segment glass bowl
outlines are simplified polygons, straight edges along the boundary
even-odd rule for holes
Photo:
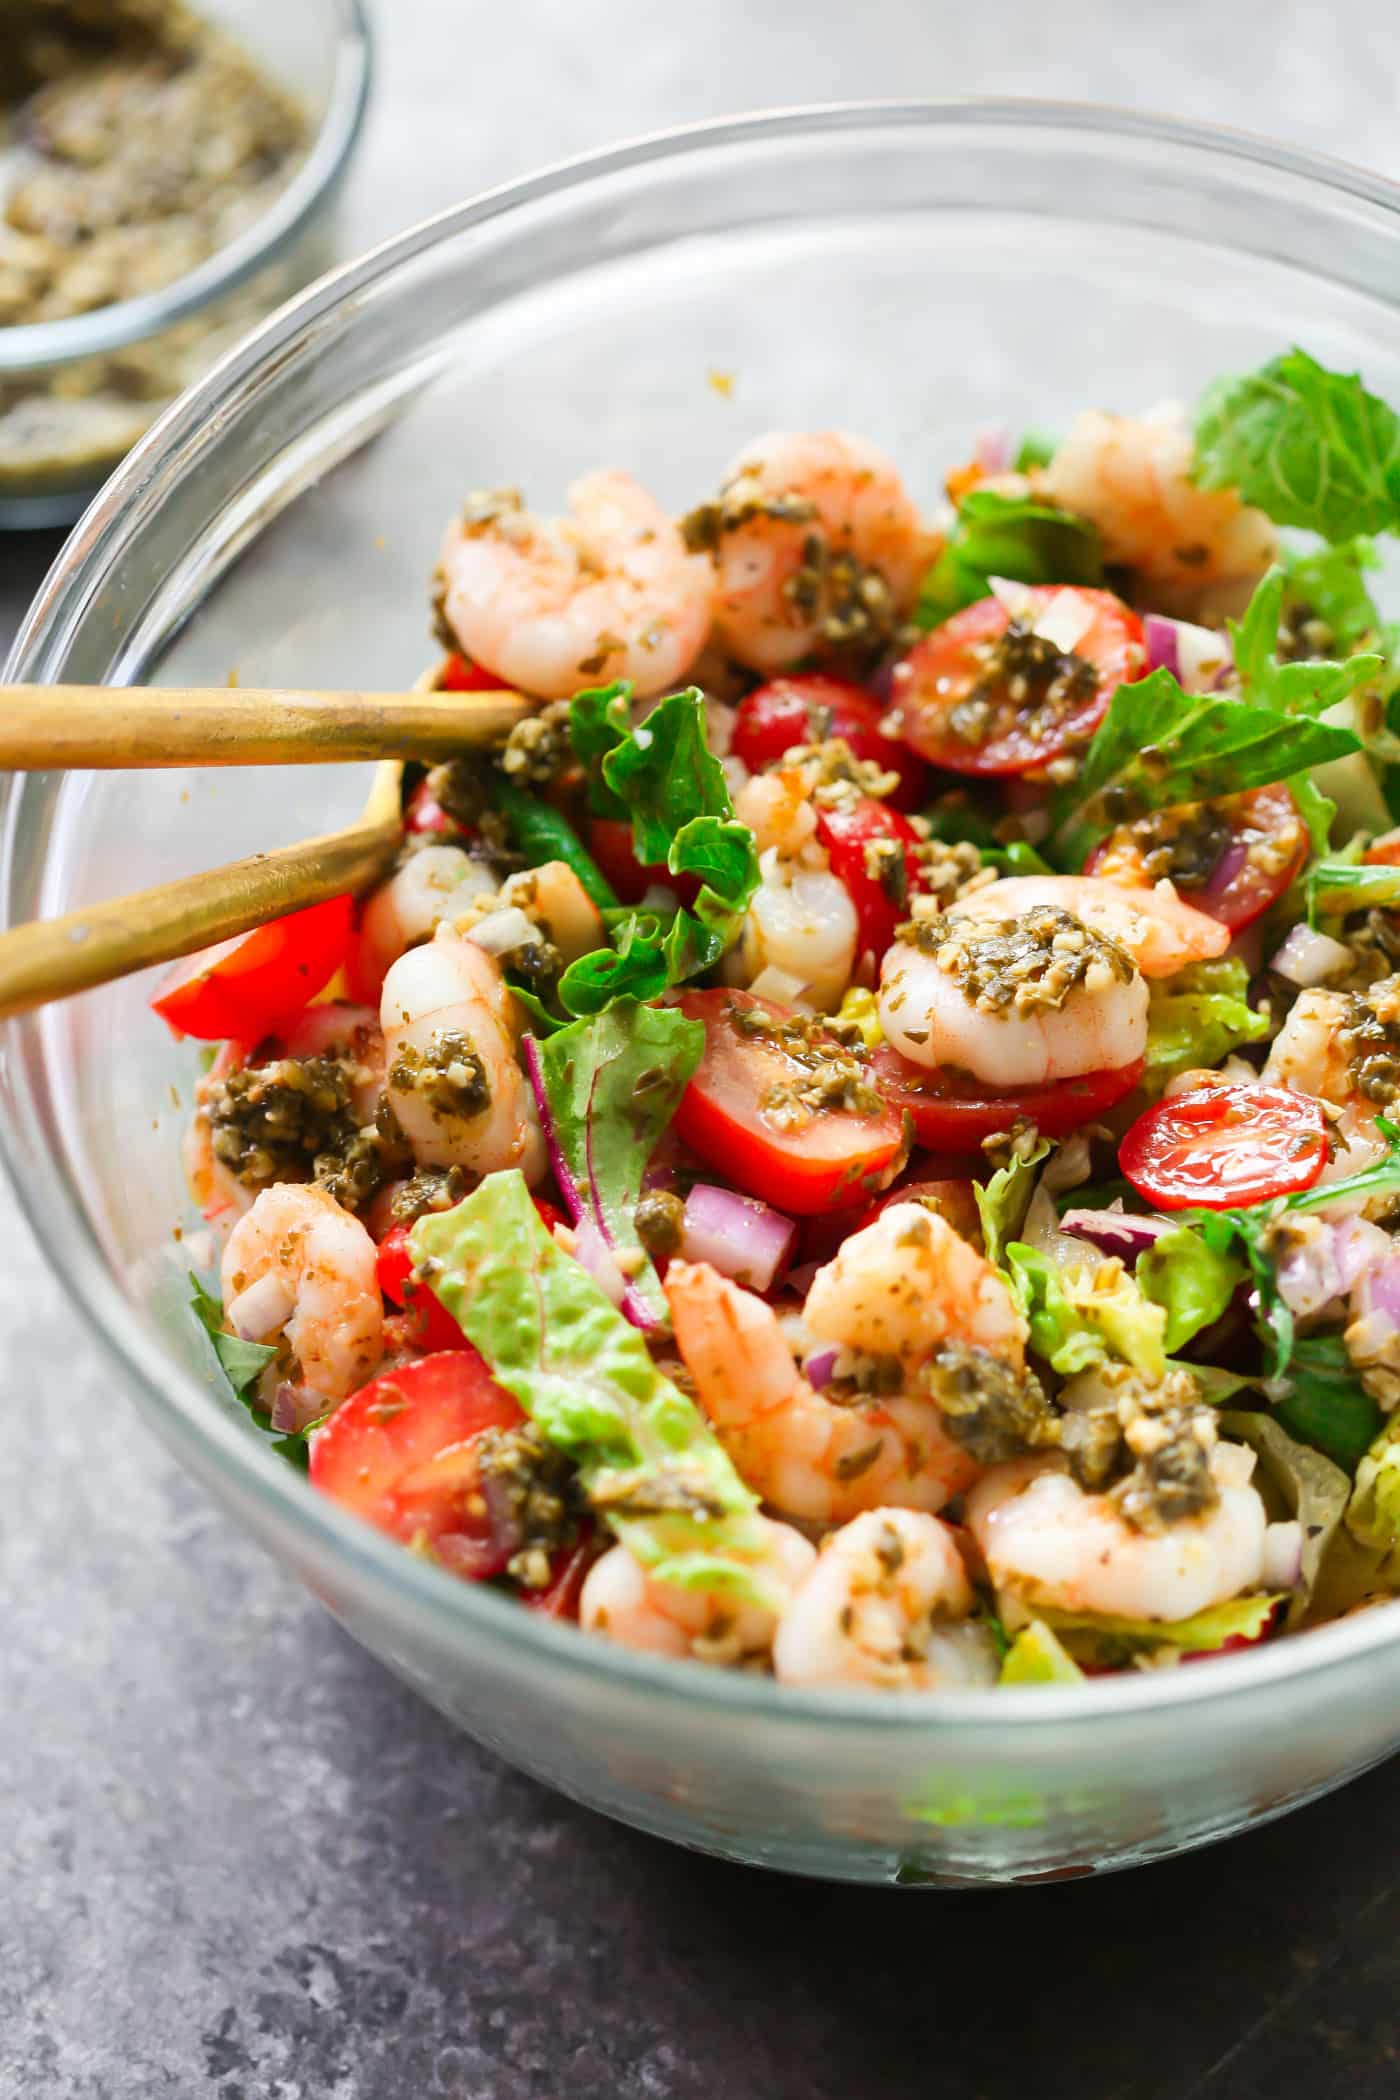
[[[334,203],[360,133],[371,79],[371,31],[362,0],[298,0],[291,6],[268,0],[197,0],[197,12],[230,33],[267,74],[297,99],[309,120],[307,149],[293,176],[267,209],[209,259],[157,291],[61,320],[0,328],[0,412],[48,394],[89,405],[86,427],[65,454],[44,457],[36,443],[18,454],[9,453],[0,423],[0,530],[67,524],[76,519],[124,450],[168,405],[173,394],[333,261]],[[156,358],[179,377],[162,392]]]
[[[606,462],[631,468],[677,511],[709,491],[743,439],[768,426],[850,425],[890,449],[925,500],[980,424],[1058,425],[1088,402],[1136,409],[1294,341],[1400,399],[1400,190],[1364,174],[1240,136],[1088,108],[992,103],[828,108],[708,126],[638,143],[469,201],[322,282],[266,325],[170,410],[119,470],[69,540],[12,654],[10,680],[382,686],[406,685],[429,655],[427,583],[441,526],[469,486],[512,484],[552,507],[572,475]],[[313,1494],[218,1389],[206,1348],[187,1314],[179,1140],[198,1060],[150,1017],[136,978],[8,1027],[0,1060],[0,1106],[9,1172],[39,1239],[153,1426],[198,1477],[378,1656],[472,1734],[547,1783],[637,1826],[731,1857],[813,1875],[936,1886],[1031,1881],[1148,1861],[1274,1815],[1376,1761],[1400,1742],[1400,1611],[1388,1606],[1251,1654],[1081,1687],[900,1698],[781,1692],[768,1680],[635,1657],[440,1574]],[[330,827],[359,805],[364,771],[36,778],[9,784],[0,891],[7,921],[52,913]]]

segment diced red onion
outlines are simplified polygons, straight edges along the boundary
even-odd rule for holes
[[[299,1435],[327,1412],[328,1403],[325,1396],[304,1385],[283,1381],[278,1385],[269,1417],[271,1429],[281,1434]]]
[[[1009,430],[1004,424],[980,429],[975,440],[975,460],[986,476],[999,476],[1010,471],[1013,457]]]
[[[1264,1533],[1261,1581],[1263,1587],[1270,1590],[1290,1590],[1296,1588],[1301,1580],[1304,1539],[1302,1523],[1297,1520],[1270,1522]]]
[[[764,967],[752,981],[748,989],[757,996],[787,1007],[793,1007],[806,991],[806,982],[770,963]]]
[[[1400,1250],[1391,1246],[1380,1259],[1365,1268],[1354,1285],[1353,1312],[1358,1319],[1388,1323],[1392,1330],[1400,1327]]]
[[[505,955],[530,944],[538,938],[538,929],[519,906],[506,905],[482,918],[468,929],[466,937],[485,952],[493,956]]]
[[[1304,989],[1316,988],[1348,968],[1352,961],[1350,949],[1332,937],[1300,923],[1292,928],[1271,961],[1271,968],[1290,982]]]
[[[1359,1217],[1351,1216],[1338,1220],[1316,1217],[1296,1221],[1275,1269],[1279,1294],[1297,1317],[1311,1316],[1336,1300],[1347,1296],[1369,1271],[1392,1260],[1392,1241],[1379,1227]]]
[[[1066,1211],[1061,1221],[1063,1232],[1087,1240],[1106,1254],[1119,1256],[1128,1265],[1172,1227],[1171,1221],[1164,1218],[1140,1216],[1111,1208],[1098,1210],[1078,1208]]]
[[[295,1294],[276,1272],[269,1271],[236,1296],[224,1310],[230,1332],[246,1341],[262,1342],[282,1329],[295,1308]]]
[[[1020,581],[993,576],[988,579],[990,591],[1006,611],[1010,619],[1028,624],[1034,621],[1037,603],[1035,594],[1031,587]]]
[[[1209,878],[1192,900],[1199,909],[1212,916],[1212,907],[1224,898],[1247,864],[1250,849],[1244,840],[1233,837],[1225,847]]]
[[[1232,662],[1230,645],[1227,637],[1204,627],[1148,613],[1144,619],[1144,632],[1147,648],[1149,670],[1166,669],[1187,691],[1202,692],[1214,689]]]
[[[1058,591],[1036,615],[1032,630],[1063,654],[1071,654],[1094,622],[1096,616],[1091,604],[1080,591],[1067,588]]]
[[[816,1261],[811,1261],[792,1268],[788,1273],[786,1279],[787,1286],[804,1298],[820,1268],[823,1264]]]
[[[816,1390],[821,1390],[830,1382],[839,1353],[838,1348],[832,1345],[825,1345],[815,1350],[804,1359],[802,1369],[809,1384]]]
[[[432,1541],[433,1552],[440,1562],[452,1573],[466,1580],[482,1580],[502,1573],[509,1562],[511,1549],[493,1536],[481,1537],[463,1533],[442,1534]]]
[[[707,1262],[721,1273],[759,1292],[770,1289],[792,1253],[798,1231],[794,1221],[761,1201],[714,1185],[699,1183],[692,1188],[685,1204],[681,1253],[687,1260]]]

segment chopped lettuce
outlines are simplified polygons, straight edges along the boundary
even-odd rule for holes
[[[1031,426],[1023,433],[1013,460],[1013,470],[1018,473],[1027,474],[1033,469],[1048,467],[1058,447],[1059,441],[1054,434]]]
[[[261,1372],[278,1354],[277,1346],[242,1340],[224,1330],[222,1305],[190,1271],[191,1308],[208,1337],[215,1356],[235,1398],[241,1402],[259,1428],[271,1434],[270,1415],[258,1404],[257,1393]],[[305,1433],[275,1437],[273,1448],[303,1469],[309,1461]]]
[[[1278,1593],[1235,1597],[1176,1622],[1044,1609],[1041,1615],[1048,1626],[1066,1638],[1065,1645],[1082,1660],[1107,1664],[1129,1660],[1137,1651],[1170,1648],[1187,1654],[1216,1651],[1235,1639],[1255,1640],[1264,1632],[1282,1599]]]
[[[1384,1424],[1357,1465],[1354,1486],[1345,1512],[1347,1531],[1360,1545],[1393,1555],[1400,1546],[1400,1417],[1392,1417]]]
[[[725,1589],[737,1599],[772,1603],[762,1569],[769,1548],[756,1497],[742,1481],[704,1417],[654,1363],[641,1333],[622,1318],[584,1268],[559,1247],[541,1220],[518,1169],[494,1173],[452,1210],[421,1217],[410,1235],[415,1265],[546,1439],[575,1461],[593,1508],[657,1579],[679,1586]]]
[[[1270,784],[1361,749],[1353,731],[1226,695],[1188,694],[1164,667],[1118,689],[1086,752],[1078,779],[1058,793],[1046,855],[1061,869],[1078,870],[1093,847],[1115,827],[1108,808],[1137,814]]]
[[[1159,1091],[1179,1072],[1198,1066],[1213,1066],[1239,1046],[1266,1038],[1270,1028],[1269,1017],[1248,1006],[1249,971],[1239,958],[1224,957],[1193,964],[1171,976],[1151,982],[1144,1080],[1150,1091]]]
[[[1041,1251],[1020,1242],[1012,1242],[1005,1249],[1005,1266],[1021,1310],[1029,1323],[1032,1348],[1064,1377],[1112,1360],[1127,1362],[1155,1383],[1167,1368],[1163,1337],[1167,1322],[1165,1311],[1145,1298],[1131,1273],[1117,1262],[1059,1267]]]
[[[1276,1511],[1299,1522],[1303,1536],[1300,1582],[1288,1607],[1287,1622],[1294,1625],[1305,1615],[1327,1551],[1346,1510],[1351,1487],[1347,1474],[1320,1451],[1294,1439],[1274,1416],[1266,1413],[1233,1411],[1220,1415],[1220,1429],[1227,1438],[1247,1444],[1259,1457],[1256,1480],[1276,1506]]]
[[[1003,1660],[999,1682],[1004,1686],[1068,1684],[1083,1682],[1084,1673],[1066,1650],[1053,1630],[1041,1620],[1033,1619],[1015,1638]]]
[[[1316,1448],[1349,1470],[1355,1468],[1377,1436],[1383,1417],[1375,1401],[1365,1391],[1347,1353],[1341,1333],[1307,1335],[1294,1341],[1285,1373],[1269,1383],[1277,1419],[1292,1436]]]
[[[1370,539],[1356,536],[1332,546],[1286,551],[1283,555],[1285,611],[1295,614],[1303,612],[1322,621],[1331,632],[1336,653],[1345,655],[1365,642],[1372,642],[1381,632],[1382,622],[1363,577],[1380,566],[1380,559]]]
[[[1164,1347],[1173,1354],[1224,1314],[1246,1274],[1245,1265],[1228,1252],[1219,1252],[1188,1227],[1180,1226],[1161,1236],[1139,1256],[1134,1274],[1146,1299],[1162,1308],[1165,1316]]]
[[[1024,1155],[1018,1154],[992,1175],[986,1183],[974,1182],[973,1191],[980,1219],[986,1256],[995,1266],[1002,1265],[1004,1247],[1021,1229],[1034,1187],[1037,1169],[1053,1148],[1047,1139],[1037,1136]]]
[[[916,623],[927,630],[940,624],[962,608],[988,596],[991,577],[1001,577],[1031,585],[1062,584],[1089,586],[1101,584],[1103,573],[1102,549],[1097,529],[1085,519],[1037,499],[975,488],[962,500],[953,529],[941,554],[924,578],[914,616]]]
[[[1287,782],[1301,816],[1308,830],[1312,854],[1322,856],[1327,853],[1338,806],[1318,785],[1309,773],[1294,774]],[[1365,763],[1360,754],[1353,754],[1345,763]]]
[[[666,698],[635,729],[631,724],[626,685],[582,692],[571,703],[570,740],[585,769],[594,813],[630,820],[635,857],[643,866],[665,866],[673,876],[688,876],[702,884],[693,909],[678,908],[670,916],[634,911],[608,914],[611,947],[575,961],[560,979],[559,997],[570,1013],[598,1013],[615,997],[649,998],[712,967],[736,937],[760,879],[753,831],[736,821],[723,768],[708,747],[704,697],[696,687]]]
[[[619,1000],[598,1016],[576,1021],[535,1046],[532,1055],[547,1099],[549,1134],[583,1203],[615,1255],[622,1255],[629,1290],[639,1302],[635,1309],[653,1328],[669,1325],[666,1302],[654,1267],[636,1232],[634,1213],[650,1158],[704,1052],[705,1027],[677,1010]]]
[[[1365,865],[1340,855],[1314,861],[1306,873],[1303,886],[1308,918],[1313,925],[1323,915],[1336,916],[1371,908],[1400,909],[1400,867],[1385,864]]]
[[[1216,381],[1202,401],[1195,432],[1195,477],[1204,488],[1237,488],[1246,503],[1262,510],[1278,524],[1306,528],[1334,543],[1400,527],[1400,420],[1384,402],[1364,389],[1358,375],[1333,373],[1296,347],[1251,374]]]
[[[1339,660],[1325,659],[1279,662],[1277,656],[1285,593],[1285,571],[1276,565],[1260,580],[1241,623],[1229,622],[1241,695],[1246,702],[1274,708],[1285,715],[1315,716],[1338,704],[1383,673],[1385,663],[1379,655],[1357,654]]]

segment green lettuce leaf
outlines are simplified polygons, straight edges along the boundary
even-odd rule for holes
[[[1224,695],[1188,694],[1164,667],[1142,679],[1119,688],[1085,755],[1079,778],[1056,797],[1047,855],[1060,869],[1079,869],[1091,848],[1110,832],[1125,810],[1133,815],[1270,784],[1362,748],[1353,731]],[[1106,797],[1118,814],[1109,818]]]
[[[1084,1674],[1051,1629],[1042,1620],[1034,1619],[1017,1636],[1003,1659],[999,1682],[1004,1686],[1082,1683]]]
[[[1036,499],[974,489],[963,499],[946,546],[924,579],[913,619],[925,629],[936,626],[967,605],[989,596],[992,576],[1034,585],[1053,583],[1096,586],[1103,581],[1102,547],[1097,530],[1088,520]]]
[[[1005,1268],[1022,1311],[1029,1323],[1032,1348],[1065,1377],[1111,1360],[1126,1361],[1154,1383],[1165,1374],[1165,1311],[1145,1298],[1131,1273],[1123,1266],[1107,1288],[1107,1265],[1061,1268],[1038,1250],[1016,1241],[1005,1249]]]
[[[1140,1290],[1150,1302],[1161,1307],[1165,1315],[1164,1347],[1173,1354],[1225,1313],[1246,1273],[1245,1265],[1231,1254],[1214,1250],[1188,1226],[1179,1226],[1160,1237],[1138,1257],[1135,1273]]]
[[[1400,521],[1400,419],[1383,401],[1365,390],[1358,375],[1333,373],[1296,347],[1251,374],[1220,380],[1203,397],[1195,432],[1195,478],[1204,488],[1237,488],[1244,500],[1280,524],[1305,528],[1332,542],[1395,529]]]
[[[1269,1384],[1276,1417],[1289,1434],[1327,1455],[1349,1471],[1355,1468],[1373,1442],[1384,1421],[1380,1408],[1363,1388],[1348,1355],[1340,1333],[1309,1335],[1293,1341],[1285,1371]]]
[[[1034,1188],[1037,1169],[1053,1148],[1047,1139],[1038,1136],[1024,1157],[1017,1155],[992,1175],[986,1183],[974,1182],[973,1191],[981,1223],[986,1257],[994,1266],[1001,1266],[1005,1245],[1020,1231]]]
[[[1015,840],[1004,846],[996,845],[980,849],[982,864],[996,869],[1000,874],[1009,876],[1048,875],[1055,872],[1034,846],[1023,840]]]
[[[1310,836],[1311,851],[1316,856],[1324,856],[1328,851],[1332,828],[1337,812],[1337,804],[1320,789],[1309,774],[1294,774],[1287,782]]]
[[[1259,1412],[1230,1411],[1220,1415],[1220,1429],[1227,1438],[1247,1444],[1259,1457],[1256,1483],[1266,1491],[1266,1501],[1272,1502],[1271,1514],[1297,1519],[1304,1534],[1300,1582],[1290,1602],[1286,1623],[1294,1626],[1306,1615],[1325,1555],[1346,1511],[1352,1485],[1346,1473],[1321,1452],[1292,1438],[1274,1416]]]
[[[1263,1632],[1281,1599],[1278,1593],[1236,1597],[1178,1621],[1160,1621],[1081,1613],[1073,1614],[1047,1609],[1041,1613],[1045,1623],[1059,1634],[1073,1636],[1066,1645],[1089,1661],[1103,1661],[1130,1656],[1141,1649],[1174,1648],[1184,1652],[1216,1651],[1234,1638],[1255,1639]]]
[[[1051,463],[1060,441],[1054,434],[1033,427],[1027,429],[1023,434],[1013,461],[1013,471],[1025,474],[1036,468],[1045,468]]]
[[[416,1266],[544,1436],[576,1463],[592,1506],[656,1579],[679,1586],[725,1589],[737,1599],[774,1604],[762,1567],[769,1549],[756,1498],[742,1481],[704,1417],[654,1363],[641,1333],[621,1316],[579,1263],[561,1250],[541,1221],[518,1169],[493,1173],[453,1210],[424,1216],[414,1225],[410,1242]]]
[[[1269,707],[1287,715],[1313,716],[1339,703],[1384,672],[1384,660],[1377,654],[1356,654],[1339,660],[1319,659],[1280,663],[1277,658],[1286,586],[1285,570],[1276,565],[1260,580],[1242,622],[1228,622],[1242,698],[1249,703]]]
[[[260,1430],[272,1435],[269,1413],[258,1405],[256,1395],[261,1371],[279,1354],[276,1346],[245,1341],[223,1330],[223,1308],[220,1300],[207,1291],[193,1272],[189,1272],[192,1311],[204,1330],[234,1397],[242,1403]],[[304,1433],[273,1437],[273,1448],[304,1470],[308,1462],[308,1447]]]
[[[678,1009],[642,1005],[622,999],[594,1018],[577,1021],[536,1045],[534,1052],[549,1102],[554,1138],[573,1178],[612,1249],[623,1256],[630,1287],[654,1327],[670,1326],[666,1302],[654,1266],[636,1233],[634,1214],[647,1166],[705,1049],[704,1024],[687,1019]]]
[[[1390,1417],[1376,1435],[1356,1466],[1355,1483],[1346,1511],[1346,1529],[1359,1544],[1390,1554],[1400,1547],[1400,1417]]]
[[[630,682],[616,682],[606,687],[581,691],[571,700],[569,728],[571,745],[584,768],[589,804],[594,815],[623,819],[629,814],[624,803],[606,784],[602,772],[603,760],[631,736]]]
[[[1363,577],[1380,567],[1380,558],[1370,540],[1359,536],[1332,546],[1284,552],[1284,609],[1292,615],[1304,610],[1330,628],[1337,654],[1344,655],[1381,634],[1382,621]]]
[[[1250,1008],[1247,998],[1249,975],[1244,962],[1236,958],[1220,958],[1191,965],[1168,978],[1154,980],[1149,987],[1148,1037],[1145,1055],[1145,1081],[1150,1091],[1159,1091],[1179,1072],[1198,1066],[1213,1066],[1239,1046],[1266,1038],[1271,1025],[1268,1016]]]
[[[1395,909],[1400,906],[1400,867],[1381,864],[1366,865],[1338,856],[1315,860],[1306,872],[1303,885],[1306,908],[1310,923],[1316,924],[1320,917],[1345,915],[1354,911],[1373,908]]]

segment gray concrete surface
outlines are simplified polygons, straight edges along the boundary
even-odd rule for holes
[[[556,1800],[472,1748],[386,1676],[217,1514],[146,1438],[13,1214],[0,1215],[0,1335],[5,1369],[0,1478],[0,2100],[426,2100],[835,2100],[856,2094],[997,2100],[1031,2090],[1081,2100],[1393,2100],[1400,2071],[1400,1858],[1392,1768],[1266,1832],[1142,1876],[1008,1897],[907,1897],[795,1886],[675,1853]],[[1394,1],[1061,1],[779,0],[521,0],[500,10],[462,0],[380,0],[382,60],[377,103],[348,203],[347,244],[359,247],[477,186],[624,134],[737,108],[850,95],[992,92],[1090,97],[1235,123],[1400,173],[1393,87],[1400,36]],[[0,540],[0,644],[9,637],[56,546],[53,539]]]

